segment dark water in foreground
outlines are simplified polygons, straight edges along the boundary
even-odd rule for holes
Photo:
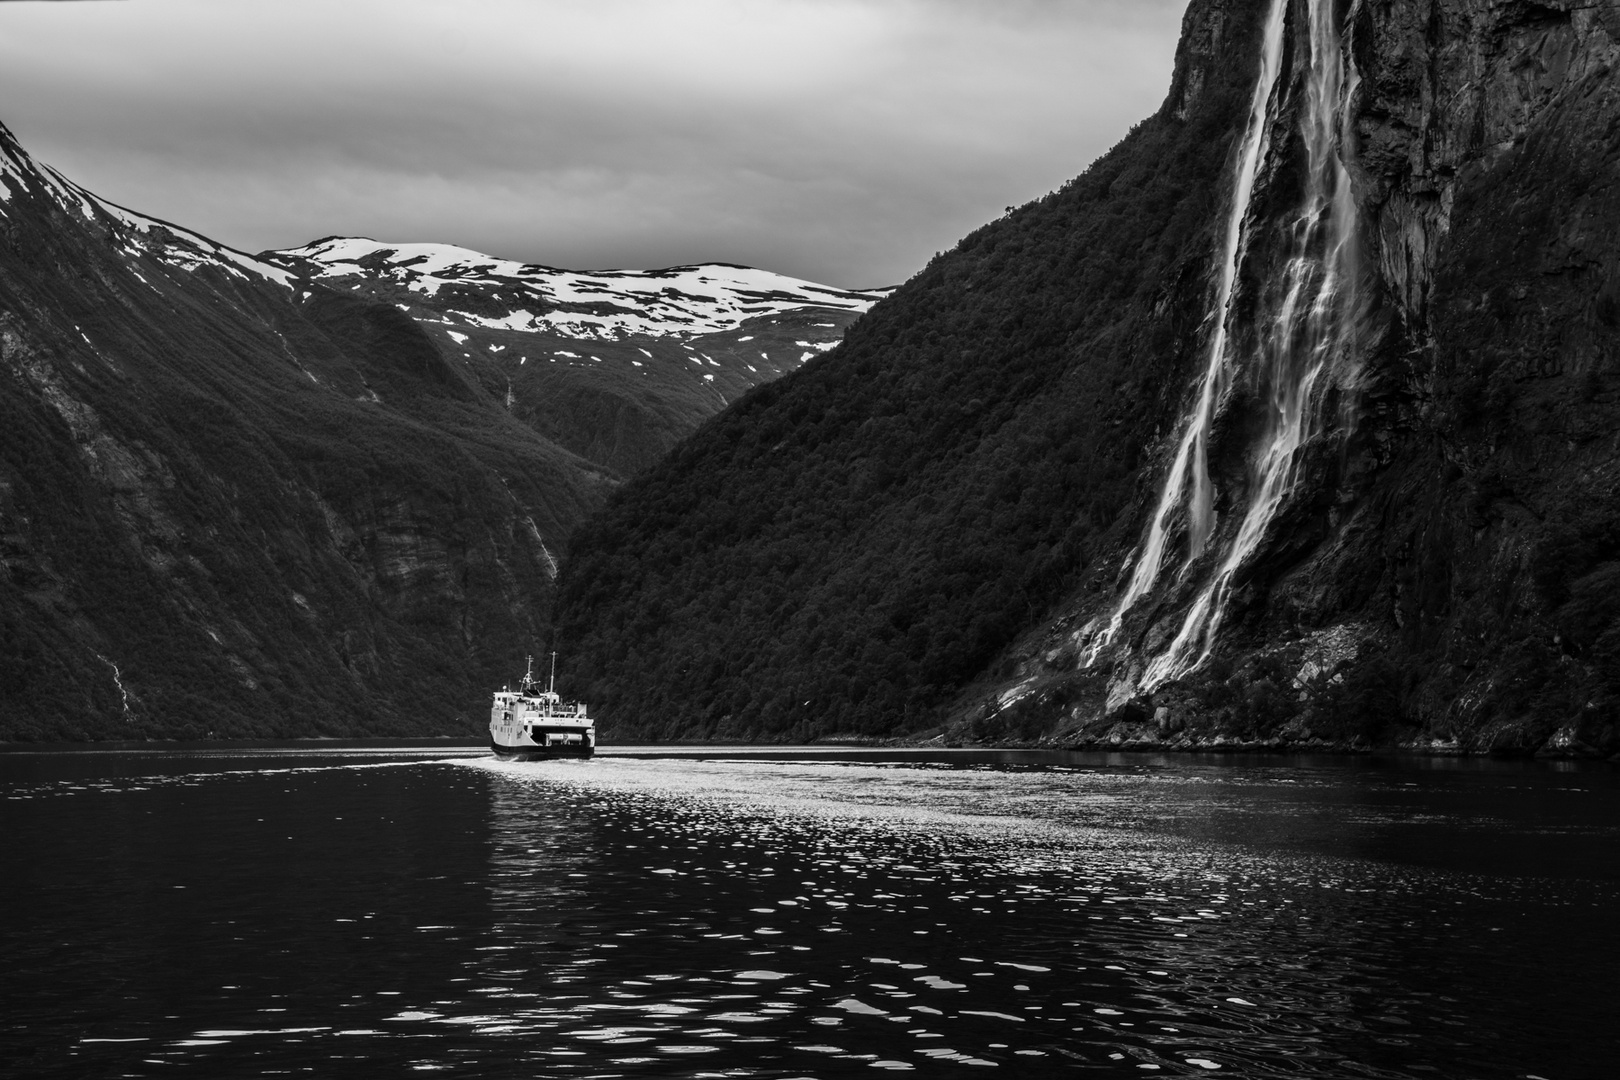
[[[631,757],[506,765],[443,751],[0,754],[0,1074],[39,1077],[451,1074],[506,1077],[833,1077],[912,1069],[924,1075],[1155,1075],[1582,1078],[1620,1075],[1620,787],[1614,770],[1526,764],[973,753]]]

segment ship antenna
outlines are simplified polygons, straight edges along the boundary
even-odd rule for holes
[[[555,662],[557,653],[552,650],[551,657],[551,665],[550,680],[548,686],[548,693],[554,693],[555,671]]]

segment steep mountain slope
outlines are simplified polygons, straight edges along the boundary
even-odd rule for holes
[[[1224,33],[1185,42],[1169,102],[1075,183],[969,235],[851,328],[843,345],[800,371],[743,398],[618,496],[575,535],[565,569],[559,611],[569,673],[615,729],[659,736],[804,737],[837,733],[881,734],[936,722],[940,710],[1017,635],[1079,581],[1135,495],[1154,421],[1169,424],[1195,337],[1223,164],[1249,85],[1249,71],[1216,62],[1221,54],[1253,55],[1255,4],[1239,4]]]
[[[560,589],[560,617],[577,678],[617,729],[667,737],[877,735],[946,726],[948,737],[1134,743],[1389,741],[1470,749],[1616,749],[1617,522],[1614,371],[1620,112],[1614,78],[1620,18],[1609,5],[1498,0],[1336,5],[1316,0],[1198,0],[1190,8],[1166,105],[1074,183],[970,235],[852,329],[843,346],[729,409],[576,532]]]
[[[747,389],[784,374],[836,344],[849,324],[890,289],[851,293],[747,267],[713,264],[648,271],[578,272],[499,260],[464,249],[434,244],[385,245],[365,238],[329,238],[301,248],[263,254],[263,258],[344,291],[393,304],[424,328],[446,355],[464,360],[481,384],[545,437],[624,477],[659,459],[674,443]]]
[[[35,163],[0,129],[0,448],[0,734],[10,738],[126,738],[168,734],[229,736],[449,731],[480,683],[509,668],[537,636],[551,569],[541,535],[558,536],[604,493],[589,466],[481,399],[478,389],[410,320],[392,309],[304,284],[285,271],[102,201]]]
[[[1620,472],[1613,436],[1620,419],[1612,382],[1620,336],[1612,310],[1620,239],[1620,93],[1611,72],[1620,55],[1620,10],[1611,5],[1439,0],[1353,10],[1343,39],[1353,81],[1339,112],[1353,136],[1346,148],[1357,281],[1337,420],[1293,456],[1294,475],[1217,601],[1223,621],[1201,667],[1162,665],[1170,680],[1154,684],[1154,662],[1169,655],[1215,571],[1195,558],[1125,615],[1117,644],[1099,646],[1095,628],[1112,613],[1084,603],[1067,605],[1067,622],[1031,639],[1014,662],[1024,677],[977,711],[983,727],[1029,721],[1001,708],[1027,694],[1027,711],[1087,739],[1383,742],[1469,751],[1611,753],[1620,747],[1620,670],[1611,657],[1620,628],[1614,575]],[[1255,504],[1255,440],[1233,437],[1255,421],[1239,390],[1211,456],[1222,464],[1227,535]]]
[[[578,332],[477,329],[480,357],[457,343],[425,297],[399,304],[371,298],[377,287],[309,257],[254,258],[103,201],[31,159],[0,127],[0,739],[474,732],[486,694],[544,640],[558,550],[572,528],[625,475],[722,404],[713,382],[693,375],[677,326],[642,387],[635,365],[577,381],[522,379],[490,344],[530,353],[534,337],[556,350]],[[799,333],[810,353],[869,300],[736,268],[723,271],[737,305],[754,301],[739,289],[798,291],[766,311],[740,312],[708,333],[744,328],[745,318],[834,322]],[[593,435],[589,400],[618,417],[618,434]],[[592,351],[620,358],[626,338],[591,330]],[[725,394],[776,372],[755,362],[756,372],[726,372]],[[662,317],[644,306],[648,336]],[[794,362],[778,343],[778,369]]]

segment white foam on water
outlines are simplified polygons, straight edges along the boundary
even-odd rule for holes
[[[588,761],[566,760],[502,761],[492,757],[457,759],[457,765],[495,773],[516,782],[582,790],[715,803],[750,812],[960,828],[1001,833],[1038,834],[1076,829],[1020,814],[1008,802],[1009,789],[1029,787],[1029,777],[1013,773],[914,771],[912,784],[883,784],[879,794],[865,785],[893,777],[887,766],[812,762],[735,762],[686,759],[678,761],[600,756]],[[998,806],[1013,812],[1000,814],[988,808]]]

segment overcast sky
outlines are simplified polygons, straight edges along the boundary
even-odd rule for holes
[[[977,225],[1063,184],[1158,107],[1167,89],[1184,0],[132,0],[67,3],[0,1],[0,118],[31,152],[102,196],[250,251],[298,245],[331,233],[458,244],[496,255],[576,269],[647,268],[702,261],[738,262],[850,288],[900,282]]]

